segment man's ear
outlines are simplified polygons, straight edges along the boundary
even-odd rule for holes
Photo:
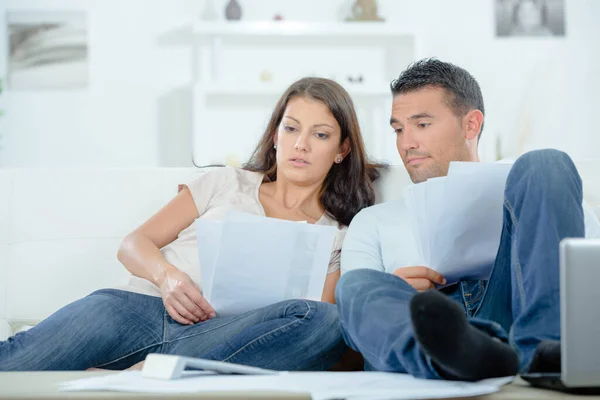
[[[346,138],[340,147],[339,153],[341,154],[342,158],[344,158],[351,152],[350,141],[349,143],[349,138]]]
[[[465,133],[465,139],[471,140],[472,139],[477,138],[481,131],[484,119],[483,113],[479,110],[475,109],[467,113],[463,119],[463,129]]]

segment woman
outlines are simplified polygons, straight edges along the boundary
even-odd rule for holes
[[[128,285],[117,289],[100,290],[63,308],[27,332],[20,333],[0,344],[0,370],[81,370],[90,368],[123,369],[140,362],[150,353],[164,353],[206,358],[281,370],[326,370],[338,360],[345,348],[340,332],[338,315],[334,305],[334,289],[339,276],[339,261],[343,231],[359,210],[374,203],[373,181],[377,176],[376,166],[368,164],[353,104],[347,92],[334,81],[316,78],[305,78],[293,84],[277,103],[265,132],[250,161],[243,169],[219,168],[205,172],[188,183],[171,202],[125,238],[118,253],[119,260],[133,275]],[[194,224],[196,218],[220,219],[231,209],[282,219],[337,226],[340,230],[333,249],[321,302],[302,300],[289,300],[233,317],[220,317],[202,296]]]

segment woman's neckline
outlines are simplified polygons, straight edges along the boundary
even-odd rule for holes
[[[268,217],[264,207],[260,200],[260,188],[263,183],[267,182],[265,174],[258,173],[262,179],[259,179],[254,192],[256,202],[259,206],[263,216],[270,218],[274,217]],[[321,216],[312,224],[317,225],[322,225],[323,221],[327,220],[326,212],[323,212]],[[304,222],[311,223],[306,221],[292,221],[293,222]],[[292,220],[288,220],[286,221],[290,221]]]

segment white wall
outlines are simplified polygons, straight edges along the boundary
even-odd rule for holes
[[[190,166],[191,152],[191,108],[192,55],[189,47],[168,45],[165,36],[203,13],[205,0],[3,0],[0,10],[88,10],[89,23],[90,63],[90,90],[77,92],[5,92],[0,98],[0,107],[5,109],[5,116],[0,118],[0,166]],[[594,132],[593,116],[600,107],[600,77],[592,72],[600,70],[600,0],[566,0],[567,38],[495,39],[493,0],[379,0],[380,13],[388,22],[421,32],[422,56],[435,56],[467,68],[480,81],[486,102],[487,120],[481,149],[486,159],[494,158],[496,136],[501,136],[502,155],[512,157],[528,149],[551,146],[567,150],[576,158],[596,157],[600,146],[600,136]],[[244,19],[253,20],[271,19],[276,12],[291,20],[328,21],[339,19],[346,0],[240,0],[244,8]],[[6,78],[6,58],[0,56],[0,72]],[[215,0],[217,11],[222,11],[226,0]],[[0,42],[2,54],[6,54],[6,40]],[[393,147],[393,136],[387,131],[381,134],[388,136]],[[5,24],[2,11],[0,23]]]

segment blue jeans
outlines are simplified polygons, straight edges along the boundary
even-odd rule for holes
[[[84,370],[91,367],[111,369],[124,369],[142,360],[150,353],[163,353],[205,358],[278,370],[326,370],[338,360],[346,348],[341,333],[337,309],[333,304],[301,300],[286,301],[237,316],[219,317],[192,325],[182,325],[171,318],[165,310],[161,298],[105,288],[64,307],[30,330],[16,335],[0,343],[0,370]]]
[[[521,372],[527,371],[538,344],[543,340],[560,340],[559,271],[559,242],[565,237],[584,237],[584,222],[582,206],[582,182],[575,167],[568,155],[555,150],[540,150],[527,153],[516,161],[508,176],[505,191],[503,229],[499,248],[489,281],[464,282],[442,289],[445,293],[462,305],[471,324],[495,337],[511,344],[519,354]],[[344,338],[349,346],[363,354],[367,367],[378,370],[409,373],[417,377],[435,379],[440,377],[414,337],[409,310],[409,303],[416,291],[403,280],[393,275],[369,269],[349,271],[341,277],[336,290],[336,296]]]

